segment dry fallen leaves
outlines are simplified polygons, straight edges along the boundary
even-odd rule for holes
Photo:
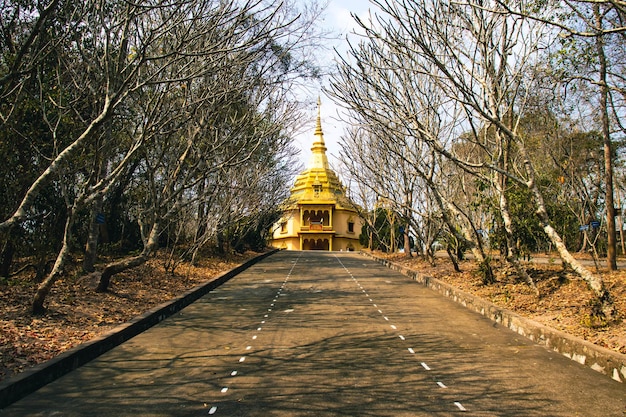
[[[394,262],[399,263],[446,282],[464,291],[478,296],[495,304],[550,327],[584,339],[617,352],[626,354],[626,287],[626,269],[613,272],[600,270],[603,279],[612,296],[620,316],[618,321],[601,326],[590,326],[591,322],[590,316],[591,310],[590,303],[595,297],[584,281],[572,274],[565,272],[561,266],[555,262],[550,262],[551,256],[537,255],[532,263],[526,265],[539,290],[540,296],[536,296],[534,291],[523,281],[514,275],[501,273],[506,268],[498,269],[497,261],[493,263],[498,281],[491,285],[483,285],[477,270],[477,265],[471,260],[461,261],[461,272],[455,272],[450,261],[445,258],[438,258],[434,266],[418,258],[408,258],[400,253],[390,256],[380,254],[376,256],[385,256]],[[541,263],[542,256],[546,259]]]
[[[47,299],[47,313],[42,316],[33,316],[30,311],[30,302],[37,286],[28,275],[14,277],[7,281],[0,281],[0,381],[37,364],[44,362],[73,347],[100,335],[158,305],[177,296],[194,287],[242,263],[256,254],[248,253],[240,256],[233,256],[228,259],[206,259],[198,266],[181,266],[174,277],[163,270],[163,261],[157,258],[137,268],[115,276],[108,293],[97,293],[93,290],[98,282],[94,275],[80,276],[76,273],[76,278],[67,278],[56,283]]]

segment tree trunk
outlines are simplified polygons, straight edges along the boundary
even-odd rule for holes
[[[474,258],[484,271],[483,278],[483,283],[491,283],[495,282],[494,275],[491,267],[489,258],[485,253],[480,238],[475,231],[473,225],[470,221],[455,205],[448,201],[446,201],[447,208],[457,217],[459,226],[462,234],[459,234],[454,227],[451,228],[456,238],[470,248]],[[448,216],[447,213],[444,217],[444,221],[452,226],[449,220],[446,220]]]
[[[8,278],[10,274],[10,271],[12,264],[14,252],[14,247],[12,239],[9,232],[5,243],[0,254],[0,277]]]
[[[579,248],[579,253],[583,253],[587,251],[587,244],[589,240],[588,233],[588,231],[587,230],[583,230],[583,234],[582,243],[580,249]]]
[[[404,246],[405,256],[409,258],[413,257],[412,256],[411,252],[410,239],[408,222],[405,226],[404,233]]]
[[[608,108],[608,88],[606,79],[607,75],[607,66],[606,57],[604,49],[604,39],[602,35],[595,36],[596,46],[599,62],[599,76],[600,96],[599,102],[602,124],[605,188],[605,197],[607,228],[607,265],[609,270],[617,270],[616,253],[616,233],[613,182],[612,152]],[[599,4],[594,4],[594,13],[598,30],[602,29],[602,16]]]
[[[586,281],[589,286],[598,298],[602,305],[601,309],[603,314],[609,319],[615,318],[617,313],[609,293],[605,286],[604,282],[600,276],[593,274],[588,270],[577,260],[570,254],[557,231],[551,226],[542,198],[538,202],[537,214],[542,224],[543,229],[557,250],[563,263],[568,266],[582,278]]]
[[[453,252],[450,247],[450,245],[446,245],[446,251],[450,259],[453,264],[454,270],[457,272],[461,272],[457,258]]]
[[[158,247],[158,243],[160,231],[160,222],[155,222],[152,227],[151,231],[143,250],[139,255],[110,263],[104,268],[95,292],[106,292],[109,288],[111,277],[119,273],[143,264],[148,260],[151,255],[155,252]]]
[[[507,247],[505,257],[508,263],[513,266],[516,272],[534,289],[536,294],[539,295],[538,288],[533,280],[519,261],[517,247],[515,244],[514,239],[513,224],[509,208],[508,199],[506,195],[507,180],[505,176],[501,174],[496,174],[499,178],[496,187],[495,186],[499,199],[499,206],[505,232]]]
[[[490,263],[489,257],[484,253],[484,249],[481,241],[470,219],[457,206],[447,199],[443,197],[436,185],[429,177],[418,171],[418,175],[424,179],[432,192],[435,202],[441,211],[443,220],[450,232],[460,242],[464,245],[470,248],[476,262],[480,265],[483,272],[483,282],[487,284],[495,282],[494,275]],[[456,217],[457,222],[452,222],[452,216]],[[455,224],[460,227],[461,233],[456,229]]]
[[[526,153],[526,149],[520,145],[519,150],[524,160],[525,169],[530,179],[527,186],[534,197],[536,208],[536,213],[544,231],[556,249],[564,265],[569,267],[582,278],[584,279],[595,294],[601,306],[600,308],[601,312],[607,319],[612,320],[617,317],[617,312],[611,297],[601,277],[593,274],[571,255],[558,233],[551,224],[541,192],[535,182],[535,171]]]
[[[390,232],[389,239],[389,253],[395,253],[396,249],[396,245],[395,239],[396,241],[395,228],[395,213],[391,213],[391,209],[387,209],[387,213],[390,224],[390,229],[389,227]]]
[[[621,253],[622,255],[626,255],[626,250],[624,238],[623,227],[623,221],[621,203],[620,192],[619,194],[619,189],[620,188],[616,189],[616,193],[617,207],[619,207],[619,213],[616,213],[617,219],[617,227],[619,231],[621,246]]]
[[[93,272],[95,263],[97,258],[97,249],[100,231],[100,224],[102,221],[98,219],[98,217],[102,211],[104,198],[104,194],[98,194],[93,201],[90,213],[90,219],[89,232],[85,248],[85,253],[82,266],[83,272]],[[93,176],[92,185],[97,183],[98,179],[106,177],[107,163],[100,160],[97,175]],[[107,129],[108,140],[111,140],[111,130],[109,124],[109,129]]]
[[[90,214],[90,224],[89,233],[85,249],[85,253],[82,266],[83,272],[89,273],[94,271],[94,267],[97,257],[97,248],[99,236],[100,226],[97,220],[97,216],[101,212],[103,204],[103,197],[98,197],[95,202]]]
[[[51,272],[48,275],[39,285],[33,299],[32,306],[32,314],[42,314],[45,312],[44,303],[46,298],[57,279],[61,276],[68,259],[70,250],[70,243],[72,236],[71,230],[73,225],[74,212],[73,210],[69,210],[66,220],[63,242],[62,247],[58,254]]]

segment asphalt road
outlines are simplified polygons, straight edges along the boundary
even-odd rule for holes
[[[626,386],[520,337],[513,333],[358,254],[343,253],[283,251],[265,259],[174,316],[0,412],[0,416],[422,416],[626,416]]]

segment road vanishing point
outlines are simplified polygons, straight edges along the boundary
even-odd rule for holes
[[[536,344],[355,252],[280,251],[256,264],[175,315],[0,411],[1,416],[301,416],[626,416],[626,386]]]

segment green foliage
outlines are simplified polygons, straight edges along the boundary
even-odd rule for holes
[[[230,245],[237,253],[243,253],[248,250],[259,252],[266,248],[270,237],[269,233],[270,227],[278,221],[281,217],[281,212],[277,210],[257,214],[253,216],[249,216],[239,221],[230,235]]]
[[[392,214],[389,210],[382,208],[377,208],[374,213],[374,222],[373,226],[368,225],[364,225],[360,237],[360,242],[374,250],[380,250],[384,252],[389,252],[392,247],[398,248],[402,246],[403,242],[403,236],[401,232],[401,226],[397,220],[393,226],[390,218],[395,215],[398,219],[400,214]],[[392,226],[395,238],[392,246]],[[371,243],[370,241],[371,234]]]

